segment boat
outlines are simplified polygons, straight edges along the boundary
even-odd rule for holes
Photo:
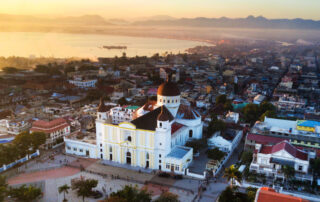
[[[127,49],[127,46],[104,46],[101,48],[108,49]]]

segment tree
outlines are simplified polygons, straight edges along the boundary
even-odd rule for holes
[[[32,148],[34,151],[38,149],[40,145],[45,144],[47,137],[46,133],[40,132],[34,132],[30,134],[30,136]]]
[[[208,130],[208,137],[212,137],[210,136],[212,135],[216,132],[218,131],[222,131],[222,132],[226,130],[226,123],[225,125],[224,121],[218,119],[214,119],[209,123]]]
[[[261,115],[262,114],[268,111],[274,111],[274,112],[276,111],[276,107],[272,104],[266,101],[265,101],[261,103],[259,107],[260,111]]]
[[[229,166],[231,167],[225,169],[225,172],[223,176],[225,179],[226,177],[229,182],[231,179],[231,186],[234,186],[235,184],[235,180],[239,182],[243,181],[242,180],[242,177],[240,171],[233,165]]]
[[[118,102],[119,105],[124,105],[128,104],[127,99],[126,101],[125,97],[123,97],[119,99]]]
[[[67,201],[65,197],[65,194],[69,192],[67,191],[71,188],[66,184],[63,185],[58,188],[59,193],[63,193],[64,195],[64,200],[62,201]]]
[[[223,107],[224,105],[224,109],[225,111],[229,111],[233,110],[232,102],[229,100],[228,100],[224,103]]]
[[[205,148],[206,146],[206,145],[203,140],[199,139],[194,139],[196,140],[188,141],[186,144],[187,147],[192,147],[195,154],[196,153],[202,148]]]
[[[257,188],[251,187],[247,187],[246,190],[247,195],[249,202],[254,202],[257,190]]]
[[[92,102],[92,101],[100,99],[103,95],[102,91],[101,91],[97,89],[92,89],[88,90],[86,97],[86,99],[87,99]]]
[[[116,201],[125,202],[151,202],[151,193],[149,193],[146,189],[140,190],[136,187],[126,185],[123,189],[113,193],[111,193],[110,197],[105,201],[108,202],[112,202]]]
[[[248,122],[252,124],[256,122],[260,116],[260,113],[259,106],[255,104],[250,104],[246,105],[243,109],[243,114],[246,122]]]
[[[81,178],[76,180],[72,181],[72,186],[71,184],[72,190],[76,190],[78,196],[81,196],[84,202],[85,197],[88,197],[92,195],[93,193],[92,189],[97,186],[98,182],[97,180],[93,179],[84,179],[82,176]]]
[[[282,166],[282,171],[285,177],[286,182],[294,177],[295,173],[295,169],[291,166],[290,166],[284,165],[286,166]]]
[[[241,163],[243,163],[247,165],[249,165],[252,161],[253,157],[253,153],[250,151],[244,151],[241,156]]]
[[[213,148],[215,149],[208,150],[207,153],[208,158],[215,160],[216,160],[220,161],[225,155],[225,153],[221,151],[217,148]]]
[[[67,66],[64,70],[64,72],[66,75],[71,72],[75,72],[75,67],[73,66]]]
[[[224,191],[223,191],[219,197],[219,202],[230,202],[234,201],[235,197],[235,193],[233,188],[229,186],[228,185]]]
[[[262,114],[259,119],[260,121],[264,121],[265,117],[272,118],[276,118],[277,116],[276,112],[274,111],[267,110],[267,111]]]
[[[8,185],[7,185],[5,176],[0,176],[0,202],[3,202],[5,197],[6,197],[7,191],[8,191],[7,189]]]
[[[320,175],[320,158],[315,158],[317,159],[311,159],[310,164],[312,169],[316,174]]]
[[[226,95],[220,95],[216,97],[216,105],[221,104],[225,104],[227,100],[227,99]]]
[[[19,72],[20,70],[14,67],[6,67],[2,68],[2,71],[7,74],[13,74]]]
[[[179,202],[178,197],[179,196],[170,192],[164,192],[154,201],[157,202]]]
[[[17,188],[12,188],[11,186],[9,193],[12,197],[17,199],[18,201],[22,201],[29,202],[34,201],[41,196],[42,193],[40,188],[35,187],[30,185],[30,186],[23,185]]]
[[[32,145],[32,140],[31,140],[29,132],[22,132],[16,136],[12,142],[18,149],[19,147],[19,155],[20,157],[24,157],[26,155],[30,153],[30,151],[29,150]]]

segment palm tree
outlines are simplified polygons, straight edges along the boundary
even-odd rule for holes
[[[231,185],[233,186],[235,185],[235,181],[236,179],[239,183],[240,182],[242,181],[242,177],[240,172],[237,168],[236,169],[234,165],[229,166],[231,167],[225,169],[225,172],[223,176],[225,179],[226,177],[229,182],[231,179]]]
[[[286,185],[288,181],[289,180],[293,177],[294,177],[295,173],[295,169],[291,166],[290,166],[284,165],[286,166],[282,166],[282,171],[285,177]]]
[[[65,194],[69,192],[67,191],[71,188],[66,184],[65,184],[61,186],[60,186],[58,191],[60,192],[58,193],[62,193],[63,191],[64,197],[63,201],[67,201],[65,197]]]

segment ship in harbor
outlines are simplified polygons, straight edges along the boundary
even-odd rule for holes
[[[127,46],[102,46],[102,48],[107,49],[127,49]]]

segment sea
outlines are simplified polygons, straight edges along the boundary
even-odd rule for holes
[[[41,32],[0,32],[0,56],[8,57],[10,56],[33,57],[45,57],[68,58],[73,57],[90,58],[122,56],[124,51],[128,57],[141,56],[151,56],[158,52],[161,55],[167,53],[184,53],[186,49],[201,45],[210,45],[204,42],[184,40],[169,39],[145,37],[118,36],[114,35],[88,34],[84,34]],[[102,46],[126,46],[128,49],[106,49]]]

